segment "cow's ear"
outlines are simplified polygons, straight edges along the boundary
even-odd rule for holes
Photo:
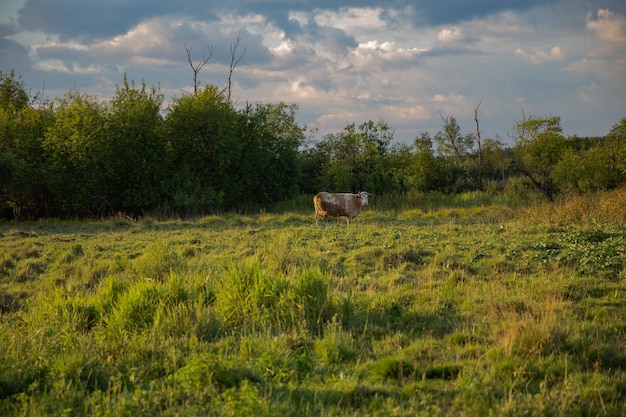
[[[356,198],[360,199],[361,197],[361,195],[359,194],[354,195],[356,196]]]

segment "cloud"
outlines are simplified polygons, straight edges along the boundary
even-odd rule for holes
[[[209,25],[205,23],[183,21],[166,17],[160,17],[146,20],[133,27],[123,34],[91,43],[89,48],[92,54],[103,58],[114,57],[119,61],[129,63],[143,63],[150,62],[154,65],[165,64],[170,61],[174,61],[176,56],[183,53],[184,38],[192,33],[196,39],[200,33],[207,34]],[[203,48],[196,46],[196,53],[200,53]],[[202,52],[206,54],[207,50]]]
[[[234,74],[233,94],[237,101],[294,102],[300,106],[299,121],[318,124],[321,132],[383,117],[403,135],[441,128],[439,113],[456,116],[463,129],[471,129],[475,102],[483,101],[481,125],[486,134],[510,128],[522,105],[532,114],[571,112],[570,120],[586,120],[591,127],[622,113],[625,106],[626,4],[621,0],[597,0],[591,15],[588,0],[438,0],[320,0],[313,2],[290,0],[183,0],[176,2],[161,0],[65,0],[55,3],[48,0],[18,0],[25,6],[0,21],[0,70],[4,72],[16,67],[30,86],[46,84],[47,91],[59,90],[61,95],[74,86],[104,99],[112,94],[126,72],[129,79],[159,84],[166,96],[180,95],[182,90],[191,91],[192,76],[184,45],[192,46],[192,59],[197,62],[209,53],[207,47],[213,45],[213,56],[199,74],[201,84],[226,85],[231,43],[241,34],[240,52],[246,51]]]
[[[16,24],[12,22],[10,23],[0,23],[0,38],[10,37],[11,36],[16,34],[19,30]]]
[[[462,41],[465,38],[461,30],[458,27],[454,26],[452,27],[447,27],[440,30],[437,36],[437,41],[443,43],[450,43]]]
[[[525,61],[534,64],[538,64],[542,62],[549,61],[563,61],[566,57],[560,46],[553,46],[548,52],[543,51],[539,49],[534,49],[533,52],[527,52],[520,48],[517,48],[514,53]]]
[[[564,70],[593,75],[595,80],[605,85],[608,89],[608,93],[617,95],[626,94],[624,82],[624,74],[626,74],[626,57],[622,56],[611,59],[603,57],[587,57],[572,63],[567,66]]]
[[[461,22],[484,18],[486,16],[511,11],[516,13],[520,13],[531,10],[539,6],[559,3],[559,0],[510,0],[506,1],[488,0],[476,0],[469,2],[465,0],[418,1],[414,2],[407,0],[405,3],[412,5],[413,14],[413,18],[417,25],[427,24],[435,26],[454,24]]]
[[[379,65],[383,63],[389,63],[393,65],[397,68],[415,65],[421,54],[428,50],[415,47],[400,47],[394,42],[386,41],[381,43],[378,41],[374,40],[363,43],[360,43],[354,53],[354,62],[361,68],[371,68]]]
[[[269,62],[272,56],[267,47],[263,46],[260,36],[247,33],[223,33],[220,28],[207,22],[196,21],[186,18],[164,16],[143,21],[123,34],[106,39],[89,41],[71,41],[49,40],[32,47],[39,59],[46,61],[55,61],[65,63],[62,67],[71,72],[73,68],[95,68],[94,62],[114,62],[117,67],[144,65],[154,67],[185,64],[187,60],[185,46],[190,47],[192,60],[196,61],[210,56],[209,65],[228,65],[231,58],[229,47],[239,35],[243,38],[240,48],[236,51],[238,55],[245,52],[245,60],[241,65],[249,65]],[[214,48],[212,43],[197,44],[192,40],[209,39],[217,44]],[[48,68],[61,68],[57,65]]]
[[[385,29],[387,25],[382,7],[366,7],[362,8],[352,7],[344,7],[337,11],[327,10],[323,10],[315,14],[315,21],[319,24],[325,26],[338,28],[357,35],[362,35],[366,33],[379,32]]]
[[[390,122],[421,121],[428,120],[432,117],[431,112],[428,108],[421,104],[413,104],[405,102],[403,102],[393,105],[387,105],[381,106],[381,111],[389,123]]]
[[[569,64],[566,69],[570,71],[593,74],[601,83],[607,86],[610,94],[626,94],[624,81],[626,72],[626,15],[618,14],[606,9],[598,9],[594,18],[590,15],[586,16],[585,28],[595,36],[585,43],[585,56]],[[587,92],[580,97],[591,97],[591,93]]]
[[[49,34],[58,35],[61,40],[77,38],[90,40],[107,38],[125,33],[141,21],[163,15],[185,15],[206,21],[216,21],[217,17],[207,3],[200,0],[166,1],[138,0],[118,0],[104,1],[82,0],[68,0],[53,2],[46,0],[27,0],[18,13],[18,22],[22,29],[30,31],[42,31]]]
[[[3,61],[10,65],[10,68],[4,65],[0,66],[0,70],[7,72],[13,69],[19,75],[26,73],[33,64],[32,59],[30,58],[28,49],[19,43],[9,38],[0,37],[0,55]]]
[[[182,0],[177,2],[157,0],[120,0],[104,1],[82,0],[65,0],[61,2],[51,2],[47,0],[26,0],[17,17],[17,21],[23,30],[43,32],[56,35],[63,41],[74,38],[89,39],[103,39],[125,33],[142,21],[165,15],[192,17],[197,20],[209,22],[220,22],[220,16],[227,14],[242,16],[254,14],[264,16],[268,23],[282,30],[287,38],[298,36],[304,28],[301,21],[293,16],[298,14],[315,15],[318,25],[338,28],[358,36],[367,31],[379,31],[396,25],[400,22],[412,22],[413,29],[429,25],[450,25],[501,12],[530,10],[539,4],[545,4],[545,0],[514,0],[505,2],[493,0],[477,0],[470,3],[463,0],[443,0],[436,2],[417,2],[409,0],[378,1],[356,0],[304,2],[288,0],[277,1],[259,0],[234,0],[227,2],[219,0]]]
[[[446,94],[436,93],[427,100],[437,113],[440,113],[444,115],[449,115],[457,117],[461,115],[465,115],[469,114],[473,100],[455,91],[452,91]]]
[[[586,29],[596,34],[599,39],[614,43],[626,42],[626,17],[618,15],[607,9],[598,9],[597,14],[596,13],[597,19],[593,19],[590,15],[587,16]]]

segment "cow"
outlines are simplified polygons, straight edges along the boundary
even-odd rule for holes
[[[319,225],[319,218],[323,219],[327,225],[329,217],[345,217],[349,226],[352,219],[359,215],[362,207],[368,205],[368,199],[373,196],[367,192],[363,191],[357,194],[347,193],[335,193],[321,192],[314,196],[314,203],[316,218],[315,217],[316,225]]]

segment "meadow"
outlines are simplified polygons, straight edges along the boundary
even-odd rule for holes
[[[532,202],[517,205],[483,193],[421,196],[412,201],[379,197],[348,227],[343,219],[316,228],[311,199],[276,212],[214,215],[190,220],[129,219],[123,216],[103,220],[16,222],[0,223],[0,416],[299,416],[529,416],[622,416],[626,395],[626,188],[591,196],[573,197],[551,204]]]

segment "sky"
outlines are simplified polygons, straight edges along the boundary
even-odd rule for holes
[[[408,143],[425,131],[433,135],[442,128],[444,117],[455,117],[464,134],[475,132],[474,110],[478,107],[481,136],[512,144],[511,133],[516,122],[530,116],[559,116],[566,135],[603,136],[626,115],[626,0],[318,0],[314,2],[297,0],[2,0],[0,7],[0,72],[15,72],[32,92],[42,91],[50,99],[60,98],[73,88],[104,101],[112,97],[125,76],[137,84],[158,85],[167,103],[193,90],[193,72],[188,63],[186,46],[195,64],[211,56],[198,75],[200,85],[227,86],[232,45],[240,38],[236,53],[241,60],[233,72],[232,98],[238,107],[250,103],[297,103],[297,122],[317,130],[317,139],[353,124],[383,120],[395,130],[395,140]]]

